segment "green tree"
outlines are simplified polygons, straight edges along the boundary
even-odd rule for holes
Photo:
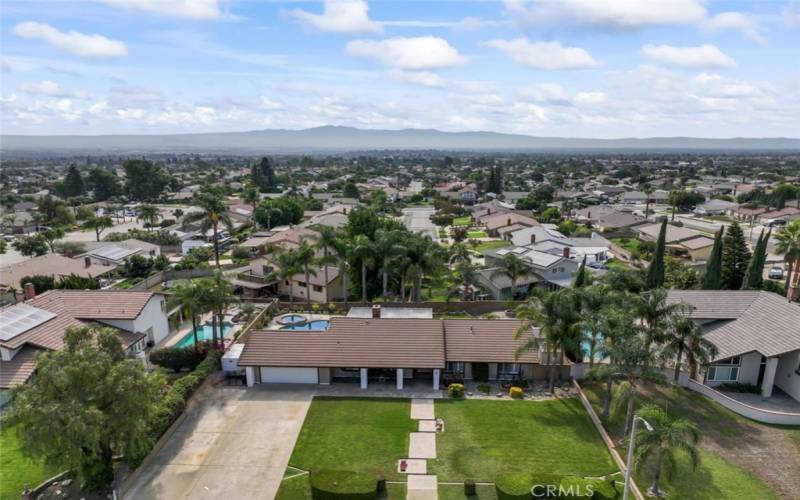
[[[96,235],[96,241],[100,242],[100,236],[105,229],[113,227],[113,222],[111,218],[107,216],[94,216],[84,221],[83,226],[86,229],[90,229],[95,231]]]
[[[382,295],[384,300],[388,299],[389,291],[389,276],[393,270],[393,266],[397,257],[405,253],[405,248],[401,245],[402,233],[400,230],[392,230],[380,229],[376,231],[374,244],[377,259],[379,263],[379,270],[382,276]]]
[[[691,318],[683,316],[674,321],[666,339],[665,347],[676,356],[674,372],[674,382],[678,384],[684,353],[686,356],[692,378],[696,377],[698,365],[704,365],[710,363],[716,355],[717,349],[715,345],[704,337],[702,330]]]
[[[715,235],[714,243],[707,263],[702,285],[702,289],[707,290],[717,290],[722,288],[722,261],[724,225]]]
[[[154,201],[160,198],[170,179],[166,172],[159,166],[147,160],[137,159],[130,159],[123,162],[123,168],[125,172],[125,182],[124,191],[130,199],[137,201],[145,202]]]
[[[517,291],[516,286],[519,280],[535,274],[532,268],[524,261],[513,254],[508,254],[499,259],[498,266],[491,274],[491,278],[494,279],[498,277],[505,277],[509,279],[511,285],[509,299],[514,299]]]
[[[311,310],[311,297],[312,286],[310,283],[310,278],[312,275],[316,277],[317,273],[313,266],[317,265],[317,260],[315,256],[315,246],[311,245],[307,240],[302,240],[300,244],[294,251],[294,256],[296,264],[302,271],[304,275],[304,279],[306,286],[306,304],[307,310]],[[325,286],[327,289],[327,282]]]
[[[28,236],[26,235],[17,236],[12,243],[12,247],[24,256],[40,256],[46,254],[48,251],[48,243],[42,236],[38,234]]]
[[[206,292],[204,296],[205,302],[204,309],[212,312],[212,344],[215,348],[220,349],[223,342],[224,313],[227,308],[236,301],[233,287],[230,282],[220,270],[217,270],[212,277],[203,279],[202,286]]]
[[[161,217],[160,210],[156,206],[148,204],[143,204],[138,207],[138,219],[144,222],[148,225],[148,229],[152,231],[153,228]]]
[[[665,262],[667,221],[663,220],[654,252],[648,269],[646,281],[647,288],[652,290],[663,286],[665,277]]]
[[[615,325],[618,329],[614,332],[614,341],[610,344],[608,352],[611,364],[615,367],[622,381],[617,387],[614,397],[613,407],[616,413],[624,407],[626,408],[625,414],[623,436],[629,435],[639,394],[640,383],[644,379],[655,378],[656,374],[648,368],[654,358],[654,354],[647,345],[645,340],[638,334],[636,325],[629,321],[632,317],[622,314],[621,321]]]
[[[765,235],[763,229],[760,234],[746,269],[742,284],[742,290],[746,289],[757,290],[763,288],[763,270],[766,262],[767,254],[767,244],[771,235],[771,231]]]
[[[263,156],[260,161],[252,165],[250,178],[253,184],[262,192],[274,192],[277,188],[277,178],[273,167],[269,159]]]
[[[793,275],[798,273],[798,268],[800,268],[800,219],[794,221],[778,231],[775,236],[776,241],[775,252],[779,255],[783,255],[784,259],[788,264],[787,274],[785,283],[785,287],[787,298],[792,299],[792,291]]]
[[[452,272],[451,278],[454,285],[457,285],[451,289],[447,295],[448,300],[452,297],[460,294],[461,300],[465,301],[474,300],[475,291],[478,289],[478,268],[471,261],[467,260],[458,262]]]
[[[368,295],[367,282],[367,270],[374,268],[376,257],[376,252],[374,243],[365,235],[359,235],[354,238],[351,254],[352,263],[353,267],[360,266],[361,287],[362,299],[362,303],[366,303]]]
[[[255,215],[260,199],[260,195],[257,186],[252,184],[248,184],[243,191],[242,196],[242,200],[249,204],[252,208],[252,221],[256,224]]]
[[[585,254],[576,274],[576,276],[573,285],[576,288],[581,288],[587,285],[586,259],[586,255]]]
[[[604,334],[606,322],[606,308],[609,303],[609,291],[605,285],[595,285],[577,289],[579,306],[579,323],[582,345],[588,345],[589,365],[590,369],[594,367],[596,354],[603,352]]]
[[[324,278],[326,283],[325,290],[325,302],[330,302],[329,291],[329,266],[338,264],[339,260],[337,253],[337,242],[339,235],[337,228],[329,226],[321,226],[318,231],[318,235],[316,238],[316,248],[322,251],[323,255],[318,259],[323,268]]]
[[[275,279],[289,283],[289,300],[290,306],[293,302],[294,288],[294,276],[303,270],[297,261],[296,255],[293,250],[279,252],[274,260],[277,267],[273,272],[271,276]]]
[[[118,178],[114,174],[103,168],[95,167],[89,170],[86,179],[86,185],[92,192],[94,201],[105,201],[119,194],[120,190]]]
[[[36,294],[41,294],[47,291],[55,288],[55,281],[53,276],[41,275],[32,275],[28,276],[25,276],[20,279],[19,285],[21,289],[24,289],[25,285],[29,283],[33,285]]]
[[[274,199],[262,201],[258,206],[255,213],[255,219],[258,224],[267,229],[280,225],[295,224],[299,223],[302,219],[304,212],[303,206],[296,200],[288,196],[285,196]]]
[[[147,372],[139,361],[127,358],[118,334],[110,328],[69,327],[64,336],[64,348],[58,351],[46,351],[39,354],[36,361],[36,377],[15,389],[14,404],[9,407],[7,422],[18,425],[21,448],[28,454],[76,471],[80,479],[91,489],[100,490],[113,480],[113,460],[115,455],[135,456],[145,451],[152,442],[148,432],[166,382],[160,372]]]
[[[179,280],[173,287],[171,291],[170,306],[180,305],[184,311],[191,319],[195,350],[199,348],[198,329],[198,316],[206,312],[207,301],[205,297],[207,292],[207,288],[201,280]]]
[[[722,269],[721,276],[723,289],[733,290],[737,290],[741,289],[747,265],[750,258],[750,252],[748,249],[743,231],[738,223],[734,221],[729,227],[723,239],[722,264]]]
[[[361,194],[357,186],[354,182],[347,182],[344,186],[342,191],[342,195],[347,198],[360,199]]]
[[[62,276],[55,284],[55,289],[67,289],[86,290],[99,289],[100,287],[99,283],[93,278],[86,276],[82,276],[75,274],[71,274],[67,276]]]
[[[212,232],[214,255],[216,267],[220,269],[220,261],[219,257],[220,253],[219,240],[221,239],[220,230],[220,225],[225,226],[229,231],[233,231],[233,224],[228,211],[228,207],[226,198],[224,194],[219,188],[211,187],[207,187],[202,190],[197,197],[196,203],[201,208],[201,212],[186,217],[190,220],[199,220],[201,223],[201,230],[204,235],[210,230]]]
[[[68,169],[63,182],[63,193],[65,198],[70,198],[80,196],[84,194],[86,190],[85,188],[83,179],[79,171],[75,165],[71,165]]]
[[[659,345],[665,341],[672,324],[686,312],[687,306],[683,303],[669,303],[667,299],[668,295],[666,289],[661,288],[650,290],[642,294],[633,301],[633,310],[643,329],[643,338],[648,352],[654,344]]]
[[[653,477],[653,482],[649,490],[654,497],[663,497],[660,487],[661,476],[664,471],[669,479],[677,468],[679,462],[677,458],[676,452],[683,452],[688,456],[693,470],[699,465],[700,457],[699,448],[700,434],[696,424],[684,418],[669,416],[665,410],[655,405],[647,405],[640,410],[638,415],[652,425],[653,431],[637,433],[636,444],[635,466],[639,467],[652,461]]]

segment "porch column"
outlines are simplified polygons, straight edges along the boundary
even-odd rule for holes
[[[253,367],[246,367],[246,385],[251,388],[254,384],[255,375]]]
[[[440,381],[440,369],[434,369],[433,372],[433,387],[434,391],[439,389]]]
[[[368,369],[366,368],[361,368],[360,371],[360,388],[363,389],[367,389],[368,385]]]
[[[404,372],[403,368],[397,368],[396,371],[396,386],[397,390],[402,390],[404,381],[403,376],[404,378]]]
[[[761,390],[762,399],[771,397],[779,359],[778,357],[772,357],[766,359],[765,369]]]

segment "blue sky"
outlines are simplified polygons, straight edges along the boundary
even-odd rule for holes
[[[800,136],[800,3],[772,1],[634,0],[377,1],[278,2],[249,0],[101,0],[86,2],[30,0],[3,0],[1,15],[2,132],[33,134],[167,133],[251,130],[269,128],[303,128],[330,124],[370,128],[436,128],[444,130],[486,130],[546,136],[614,137],[683,135],[713,137]]]

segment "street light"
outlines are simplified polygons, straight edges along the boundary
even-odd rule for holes
[[[633,466],[633,454],[635,446],[635,438],[638,419],[644,424],[647,431],[652,432],[653,430],[652,426],[644,419],[638,416],[634,416],[632,425],[630,438],[627,459],[625,477],[624,483],[623,500],[627,500],[628,498],[631,473]]]

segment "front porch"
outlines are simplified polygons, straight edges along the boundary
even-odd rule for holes
[[[800,415],[800,403],[792,398],[781,389],[773,387],[771,396],[765,398],[760,394],[744,393],[725,391],[718,391],[722,394],[732,399],[749,406],[773,412],[794,413]]]

